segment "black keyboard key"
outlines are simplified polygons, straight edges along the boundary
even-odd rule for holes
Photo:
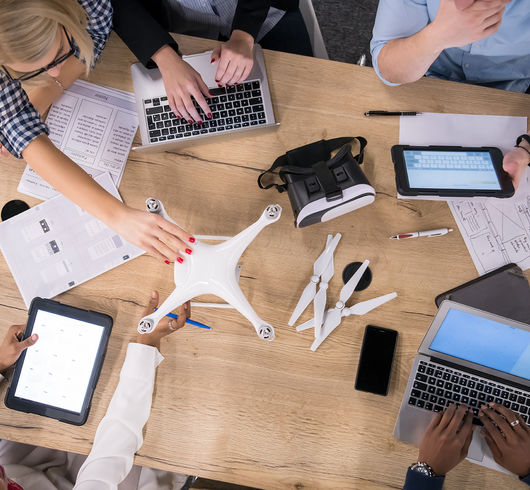
[[[230,110],[228,109],[233,109],[233,104],[231,102],[227,102],[225,105],[225,109]]]
[[[478,403],[476,399],[471,399],[469,403],[470,406],[473,407],[477,407],[478,405]]]
[[[227,96],[225,95],[223,95],[219,97],[220,102],[223,103],[227,102]]]
[[[503,403],[502,404],[507,408],[511,409],[511,402],[507,400],[503,400]]]
[[[527,405],[525,406],[530,406],[530,398],[529,396],[526,400],[525,404]]]
[[[167,101],[168,100],[167,96],[164,96],[159,99],[162,101]]]
[[[186,132],[185,134],[184,132],[184,137],[187,137],[191,136],[191,132]]]
[[[240,102],[236,100],[237,101],[233,102],[233,107],[237,109],[237,108],[241,108],[241,104]]]
[[[475,388],[476,383],[473,381],[469,381],[468,384],[468,388],[473,389]]]
[[[436,383],[436,386],[439,387],[444,387],[444,381],[442,379],[438,379]]]
[[[163,112],[163,107],[159,107],[154,107],[148,108],[146,109],[146,113],[147,115],[158,114]]]
[[[228,97],[228,101],[234,101],[236,100],[236,96],[233,94],[231,94],[226,97]]]
[[[520,404],[524,404],[525,402],[525,398],[522,396],[518,396],[517,401]]]
[[[494,397],[491,395],[487,395],[486,398],[486,402],[489,403],[493,401],[494,401]]]
[[[493,395],[497,397],[499,396],[501,392],[500,389],[496,388],[493,391]]]
[[[244,92],[244,95],[245,99],[250,99],[252,96],[250,92]]]
[[[462,396],[460,401],[464,404],[468,404],[469,402],[469,397],[466,396]]]
[[[236,115],[236,113],[235,109],[230,109],[228,112],[230,117],[232,117]]]
[[[433,395],[430,395],[429,401],[433,403],[436,403],[438,399],[437,396]]]
[[[438,404],[442,406],[443,407],[445,407],[447,404],[447,400],[443,398],[439,397],[438,400]]]
[[[245,90],[245,87],[243,83],[241,83],[236,86],[236,88],[237,92],[241,92]]]
[[[520,405],[518,403],[514,402],[513,401],[511,408],[511,410],[516,411],[516,412],[520,410]]]
[[[162,135],[167,136],[169,133],[169,129],[165,128],[163,129],[162,130]]]
[[[161,134],[160,130],[154,130],[149,132],[149,136],[152,138],[155,137],[159,137]]]
[[[252,86],[251,82],[248,82],[244,83],[244,88],[247,92],[248,91],[252,90]]]
[[[252,82],[252,89],[259,89],[260,87],[260,82],[256,80]]]
[[[420,364],[418,367],[418,372],[421,373],[425,373],[426,369],[425,365]]]
[[[443,396],[444,392],[444,390],[440,388],[437,388],[436,391],[436,395],[441,396]]]
[[[453,390],[456,393],[460,393],[461,391],[461,386],[459,385],[454,385]]]
[[[236,86],[234,85],[229,85],[231,86],[227,86],[226,91],[227,94],[232,94],[236,92]]]
[[[480,383],[479,382],[476,386],[476,389],[479,391],[483,391],[484,389],[484,384]]]
[[[492,392],[492,387],[490,386],[485,386],[483,390],[486,394],[491,394]]]
[[[185,127],[186,131],[190,131],[192,130],[192,126],[191,124],[187,124]]]
[[[151,117],[153,117],[153,121],[156,122],[160,121],[161,119],[161,118],[160,114],[156,114]]]
[[[152,100],[150,99],[146,99],[145,101],[144,99],[144,104],[151,104]]]
[[[519,411],[523,414],[527,414],[528,412],[528,407],[521,405]]]
[[[467,380],[464,378],[460,378],[459,383],[458,381],[459,385],[463,386],[467,386]]]
[[[456,393],[453,393],[452,399],[457,402],[461,401],[460,400],[460,395]]]
[[[147,116],[147,122],[148,124],[152,124],[154,122],[153,117],[154,116]]]
[[[261,95],[261,91],[259,90],[253,90],[251,93],[253,98],[258,97],[262,96]]]
[[[451,398],[452,396],[452,392],[447,390],[444,393],[445,398]]]
[[[223,126],[218,126],[217,130],[218,132],[226,130],[225,129],[224,124]]]
[[[424,407],[425,403],[423,400],[418,400],[416,404],[417,407],[422,408]]]
[[[228,116],[227,111],[221,111],[220,114],[221,118],[226,118]]]
[[[192,131],[192,135],[197,135],[201,133],[197,130],[193,130],[195,131]]]
[[[429,385],[431,386],[428,386],[427,392],[431,394],[435,394],[436,392],[436,387],[433,385]]]
[[[152,101],[153,105],[158,106],[160,105],[160,101],[159,98],[153,98]]]
[[[167,138],[168,140],[175,139],[175,135],[173,134],[169,134]]]
[[[257,120],[252,120],[251,123],[251,125],[257,125],[258,124]]]
[[[482,392],[478,394],[478,400],[483,401],[485,401],[486,397],[486,395]]]
[[[261,112],[256,115],[258,115],[258,119],[260,120],[264,120],[265,118],[265,113],[263,112]]]
[[[168,113],[172,111],[170,106],[169,105],[165,105],[167,106],[164,106],[164,110],[167,114]]]
[[[423,407],[427,410],[432,411],[433,407],[433,404],[429,402],[427,402],[426,404],[425,402],[425,407]]]
[[[500,397],[504,399],[508,399],[509,393],[506,391],[502,391]]]
[[[244,94],[242,93],[236,93],[236,97],[235,95],[236,101],[240,101],[244,98]]]
[[[521,418],[525,421],[523,422],[528,423],[528,415],[521,415]]]
[[[204,128],[199,132],[202,134],[204,134],[208,132],[209,131],[205,128]]]
[[[233,124],[233,118],[231,117],[227,117],[226,120],[226,124],[229,125]]]
[[[161,120],[165,121],[169,119],[169,115],[167,113],[163,113],[162,115],[161,113]]]
[[[244,107],[250,106],[249,105],[248,99],[247,101],[246,99],[241,101],[241,106]]]
[[[156,123],[157,129],[160,129],[164,127],[164,122],[162,121],[160,121]]]
[[[443,378],[445,381],[449,381],[450,379],[450,374],[446,372],[443,374]]]
[[[434,412],[439,412],[443,411],[443,407],[439,405],[435,405],[433,409]]]
[[[517,401],[517,395],[515,393],[511,393],[509,396],[509,400],[512,401]]]
[[[173,124],[174,123],[170,120],[166,120],[164,123],[165,127],[168,128],[172,126]]]
[[[212,133],[217,131],[217,128],[209,128],[209,133]]]
[[[463,390],[461,391],[462,395],[468,395],[469,393],[469,389],[465,387],[461,389]]]
[[[241,122],[241,117],[239,116],[235,116],[234,119],[234,123],[241,123],[242,121]]]
[[[500,398],[495,398],[495,403],[503,405],[501,404],[503,404],[503,400]]]
[[[151,130],[156,129],[156,125],[154,123],[150,123],[149,125],[148,123],[148,129]]]
[[[251,114],[252,112],[252,107],[248,106],[249,107],[245,107],[244,110],[245,114]]]
[[[175,134],[177,133],[177,129],[176,127],[173,127],[169,128],[170,135],[171,134]]]
[[[256,114],[250,114],[249,116],[251,121],[252,121],[256,122],[257,125],[257,116]]]
[[[263,105],[254,105],[256,106],[252,106],[252,110],[254,113],[259,112],[265,111]]]
[[[456,383],[459,381],[459,377],[455,375],[452,375],[451,378],[451,382]]]
[[[430,396],[432,396],[425,392],[421,393],[421,399],[427,401],[428,401]]]
[[[158,140],[158,138],[151,138],[150,141],[153,142],[157,142]]]
[[[227,124],[225,127],[226,130],[230,130],[233,129],[232,125]]]
[[[252,105],[262,104],[263,102],[262,98],[260,97],[255,97],[257,98],[252,98],[249,100],[249,104]]]
[[[167,138],[165,136],[161,136],[159,139],[159,141],[165,141]]]
[[[213,96],[217,96],[226,94],[226,88],[224,87],[220,87],[218,88],[213,88],[209,89],[209,91]],[[213,103],[217,103],[217,101],[216,101]]]
[[[453,385],[451,384],[453,383],[447,382],[446,382],[444,386],[444,388],[448,390],[452,390]]]
[[[183,133],[185,131],[185,127],[183,126],[179,126],[177,129],[179,133]]]

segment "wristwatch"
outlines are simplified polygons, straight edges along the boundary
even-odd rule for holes
[[[424,462],[415,462],[408,468],[411,470],[429,477],[437,477],[442,475],[437,475],[434,471],[431,466]]]
[[[530,146],[530,136],[527,134],[522,134],[516,139],[516,143],[515,147],[521,148],[522,149],[528,153],[528,154],[530,158],[530,151],[529,149],[519,145],[524,139]],[[530,160],[529,162],[529,167],[530,165]]]

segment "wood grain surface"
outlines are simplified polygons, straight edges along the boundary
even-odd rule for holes
[[[135,458],[137,464],[262,488],[339,488],[368,489],[401,488],[408,465],[417,458],[417,449],[393,438],[393,429],[414,356],[435,312],[434,296],[478,275],[458,230],[442,238],[390,242],[389,236],[399,232],[457,226],[445,202],[397,200],[389,147],[398,142],[399,118],[364,118],[363,112],[375,109],[530,116],[530,96],[431,79],[400,87],[384,87],[371,68],[265,51],[265,59],[276,118],[281,124],[276,132],[250,134],[243,138],[146,156],[131,152],[119,191],[126,203],[141,209],[147,196],[161,198],[173,219],[195,234],[233,235],[256,220],[269,202],[283,206],[282,220],[264,229],[243,255],[240,286],[259,315],[277,328],[275,342],[260,341],[251,325],[236,311],[194,309],[192,318],[213,326],[212,332],[189,326],[161,342],[165,360],[158,370],[151,417],[144,431],[145,441]],[[158,289],[163,300],[172,290],[172,268],[144,255],[57,297],[62,302],[110,314],[116,321],[87,424],[78,428],[49,419],[0,408],[0,438],[88,454],[96,429],[114,392],[128,342],[135,338],[135,329],[152,289]],[[369,141],[363,170],[378,193],[374,204],[329,222],[295,230],[287,195],[258,189],[256,177],[285,151],[318,139],[362,135]],[[362,317],[348,317],[314,354],[310,350],[312,331],[298,333],[286,324],[329,234],[338,232],[344,235],[335,254],[335,275],[329,286],[328,305],[333,304],[340,290],[342,269],[350,262],[370,258],[374,281],[368,289],[353,296],[355,302],[397,290],[398,298]],[[389,392],[387,398],[353,390],[364,326],[371,323],[400,331]],[[99,64],[88,79],[92,82],[132,91],[129,67],[136,59],[113,34]],[[447,476],[445,489],[526,488],[520,482],[502,474],[464,461]],[[25,323],[27,311],[3,257],[0,262],[3,280],[0,286],[0,337],[12,323]],[[25,164],[14,159],[2,159],[1,201],[20,198],[33,205],[38,202],[15,191]],[[183,53],[199,52],[215,45],[210,41],[178,36]],[[299,321],[306,321],[311,316],[308,310]],[[7,383],[2,383],[0,395],[4,396]]]

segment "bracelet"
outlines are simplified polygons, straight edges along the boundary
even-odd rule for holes
[[[520,148],[527,152],[530,156],[530,150],[529,150],[526,148],[520,145],[515,145],[515,148]]]
[[[61,82],[55,78],[52,77],[56,84],[60,87],[63,92],[65,91],[65,88]]]

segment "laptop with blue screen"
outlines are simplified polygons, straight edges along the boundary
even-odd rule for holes
[[[530,325],[518,322],[451,301],[443,301],[418,350],[418,354],[414,361],[393,434],[400,440],[419,445],[435,411],[443,411],[450,403],[465,403],[472,409],[475,416],[474,423],[480,423],[477,417],[481,406],[490,402],[502,404],[520,415],[525,422],[530,426]],[[480,431],[475,429],[467,460],[500,471],[508,472],[496,463]]]

